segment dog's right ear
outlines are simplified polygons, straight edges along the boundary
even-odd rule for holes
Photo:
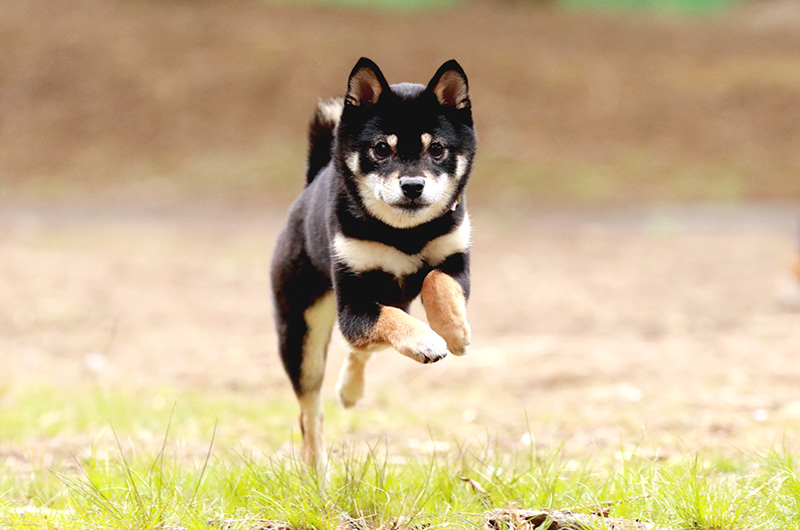
[[[345,104],[355,106],[370,106],[376,104],[384,90],[389,90],[388,83],[377,65],[368,58],[362,57],[357,63],[351,72],[348,83],[348,89],[345,98]]]

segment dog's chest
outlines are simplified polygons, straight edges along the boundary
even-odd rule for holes
[[[355,273],[362,273],[375,270],[380,270],[393,275],[397,278],[402,278],[413,274],[426,266],[434,267],[442,263],[450,256],[457,253],[466,251],[469,247],[470,239],[470,224],[469,219],[466,215],[463,221],[450,232],[429,241],[417,254],[408,254],[392,246],[380,242],[349,237],[341,233],[337,233],[332,242],[334,258],[344,264]]]

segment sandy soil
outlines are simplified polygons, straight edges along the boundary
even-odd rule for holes
[[[603,210],[504,211],[474,208],[474,293],[468,308],[475,338],[469,356],[423,367],[389,350],[376,356],[368,369],[368,395],[355,411],[378,411],[390,420],[361,426],[348,437],[374,441],[385,435],[404,445],[439,439],[492,437],[508,447],[533,442],[546,447],[560,444],[581,451],[640,444],[667,452],[698,448],[761,447],[800,435],[800,369],[795,359],[800,347],[800,313],[776,303],[775,288],[792,255],[796,210],[754,206]],[[286,206],[249,209],[199,206],[194,210],[150,211],[137,207],[110,210],[95,206],[43,207],[16,205],[0,213],[0,386],[27,381],[60,387],[90,383],[118,389],[169,387],[235,394],[254,400],[292,400],[291,391],[278,361],[268,293],[267,262]],[[335,408],[333,383],[345,349],[340,341],[333,341],[325,398]],[[286,426],[293,426],[296,413],[287,407]]]

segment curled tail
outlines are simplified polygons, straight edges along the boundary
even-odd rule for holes
[[[338,124],[344,105],[343,97],[327,100],[320,100],[309,128],[309,145],[306,176],[306,185],[310,184],[321,169],[330,162],[335,128]]]

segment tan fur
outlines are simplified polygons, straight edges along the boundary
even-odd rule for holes
[[[384,306],[381,310],[379,317],[369,336],[353,345],[359,349],[373,350],[385,346],[391,346],[402,354],[421,363],[435,362],[445,357],[447,353],[447,345],[444,339],[438,335],[425,323],[409,315],[399,308]]]
[[[469,98],[466,85],[460,75],[452,70],[444,73],[433,90],[440,103],[444,105],[453,105],[458,109],[462,109],[469,106]]]
[[[336,301],[333,291],[329,291],[305,311],[304,316],[308,330],[303,346],[304,353],[301,370],[302,375],[301,382],[302,388],[306,391],[312,391],[317,390],[321,387],[325,369],[326,354],[332,330],[336,320]]]
[[[352,350],[347,357],[340,371],[336,389],[340,402],[345,408],[349,408],[353,406],[363,397],[365,388],[365,366],[373,352],[369,350]]]
[[[426,133],[421,134],[421,139],[423,151],[427,151],[429,147],[433,140],[432,134]]]
[[[798,255],[795,259],[792,268],[792,270],[798,281],[800,281],[800,255]]]
[[[349,83],[349,88],[347,96],[351,104],[358,105],[374,105],[378,100],[382,92],[382,87],[379,80],[371,70],[363,68],[353,74]]]
[[[449,351],[455,355],[464,355],[470,342],[471,336],[471,330],[466,318],[466,302],[462,288],[452,277],[438,270],[433,270],[426,277],[423,283],[421,294],[428,321],[432,329],[446,340]]]
[[[304,352],[301,370],[301,385],[304,393],[299,399],[301,409],[300,424],[303,435],[301,454],[303,461],[322,475],[327,462],[323,433],[323,412],[321,404],[320,389],[323,381],[326,353],[332,329],[336,319],[336,301],[332,290],[324,295],[305,311],[304,316],[308,330],[303,346]]]
[[[323,417],[320,391],[319,389],[298,397],[301,409],[300,424],[302,434],[301,457],[304,463],[317,472],[320,476],[324,476],[327,465],[327,458],[323,435]]]

